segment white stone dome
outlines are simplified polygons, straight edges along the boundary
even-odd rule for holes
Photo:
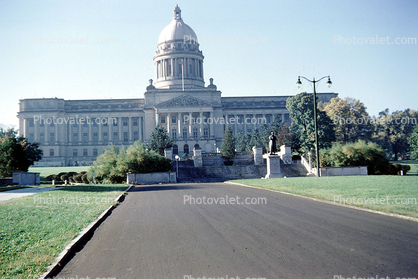
[[[177,5],[174,11],[174,17],[170,24],[165,27],[160,34],[158,41],[158,45],[175,41],[180,41],[190,43],[197,43],[197,38],[196,34],[191,27],[184,23],[181,17],[181,10]]]

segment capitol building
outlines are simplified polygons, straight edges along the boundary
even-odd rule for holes
[[[43,159],[35,164],[39,166],[62,166],[78,164],[87,164],[95,160],[110,143],[120,147],[127,147],[136,141],[146,142],[157,125],[162,125],[168,132],[174,142],[173,153],[181,155],[185,153],[191,154],[196,147],[202,148],[202,153],[216,153],[220,148],[226,126],[229,124],[235,134],[242,132],[251,133],[253,129],[272,122],[275,117],[280,117],[283,123],[289,120],[289,112],[286,107],[287,96],[222,97],[222,93],[210,77],[209,84],[205,86],[204,73],[204,58],[197,36],[191,27],[184,23],[180,8],[176,5],[172,21],[160,33],[154,58],[155,78],[150,80],[143,98],[125,99],[66,100],[61,98],[37,98],[20,100],[18,116],[20,133],[27,138],[29,142],[39,142],[43,153]],[[338,95],[337,93],[317,93],[318,101],[326,102]]]

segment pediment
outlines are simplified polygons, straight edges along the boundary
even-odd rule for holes
[[[169,108],[188,107],[211,107],[213,106],[209,103],[200,99],[193,97],[189,95],[181,95],[170,100],[160,103],[155,106],[157,108]]]

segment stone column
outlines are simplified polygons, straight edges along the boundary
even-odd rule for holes
[[[58,145],[59,143],[59,138],[58,140],[59,134],[58,125],[60,124],[56,123],[54,124],[55,126],[55,144]]]
[[[130,126],[128,126],[129,130],[128,133],[129,137],[129,141],[132,142],[133,138],[132,140],[133,133],[132,124],[132,117],[129,117],[129,118],[128,122],[129,121],[128,125]]]
[[[112,118],[112,119],[111,123],[108,123],[108,139],[109,143],[112,142],[113,142],[112,128],[115,118]]]
[[[143,135],[143,117],[139,117],[138,121],[139,123],[138,122],[139,126],[139,136],[140,142],[144,142]]]
[[[39,125],[38,121],[35,122],[34,120],[34,138],[35,142],[39,142]]]
[[[48,130],[47,126],[48,128],[48,124],[46,123],[45,122],[44,127],[45,143],[45,145],[49,145],[49,141]]]
[[[102,123],[101,119],[102,121],[101,117],[100,120],[98,124],[99,128],[99,144],[102,144],[103,139],[102,130]]]
[[[168,112],[167,115],[167,120],[166,118],[167,124],[167,131],[169,136],[171,135],[170,128],[171,117],[171,113]]]
[[[155,113],[155,121],[157,127],[159,123],[159,114],[156,110]]]
[[[178,138],[182,137],[181,136],[181,114],[182,113],[178,112]]]
[[[192,112],[189,112],[189,138],[192,138]]]
[[[247,131],[247,123],[246,122],[247,114],[243,114],[243,118],[244,124],[243,126],[244,128],[243,127],[244,135]]]
[[[199,113],[200,121],[200,129],[199,134],[200,134],[199,138],[202,138],[203,136],[203,112],[201,112]]]
[[[92,140],[93,128],[92,123],[93,125],[92,121],[89,121],[88,123],[89,139],[89,144],[92,144]]]
[[[119,142],[122,143],[122,138],[123,128],[122,117],[119,117],[118,120],[119,124],[118,122],[119,128]]]
[[[68,123],[67,125],[68,137],[68,142],[71,146],[73,144],[72,131],[72,124]]]
[[[79,127],[78,125],[79,131],[78,135],[79,133],[79,144],[83,143],[82,142],[82,136],[83,138],[82,131],[82,126],[80,122],[79,123]]]
[[[238,124],[238,115],[236,114],[234,114],[234,135],[237,135],[238,131],[238,126],[237,128]]]
[[[213,111],[210,112],[210,117],[212,120],[210,124],[210,137],[213,138],[214,136],[214,131],[213,116]]]

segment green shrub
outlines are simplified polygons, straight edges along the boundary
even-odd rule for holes
[[[120,150],[112,145],[107,148],[103,154],[98,157],[92,168],[91,166],[89,173],[96,173],[97,177],[96,179],[104,183],[122,183],[126,181],[126,173],[130,172],[135,173],[165,172],[171,170],[171,160],[164,157],[153,151],[146,151],[141,143],[136,142],[127,149]]]
[[[390,166],[389,161],[385,158],[385,154],[382,148],[378,145],[370,142],[368,143],[362,140],[360,140],[354,143],[348,143],[344,145],[338,143],[333,145],[331,148],[320,150],[321,162],[321,166],[339,167],[342,166],[368,166],[368,174],[373,175],[378,175],[389,174],[399,167],[397,166]]]
[[[83,175],[82,173],[82,178],[81,176],[83,183],[88,184],[89,184],[88,175],[87,171],[86,173],[85,171]]]
[[[73,175],[73,177],[72,177],[75,182],[77,183],[81,183],[83,182],[82,177],[83,174],[79,173],[80,174]]]

